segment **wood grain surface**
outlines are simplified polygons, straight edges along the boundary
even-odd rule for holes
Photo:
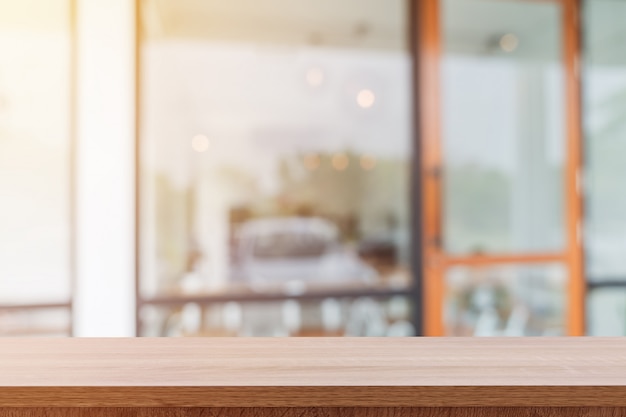
[[[24,408],[0,409],[0,414],[4,417],[158,417],[623,417],[626,413],[626,409],[622,408],[519,408],[401,408],[333,408],[313,407],[309,408],[131,408]]]
[[[0,407],[312,407],[317,406],[340,407],[395,407],[498,406],[539,407],[544,406],[609,407],[626,406],[626,338],[513,338],[509,339],[487,338],[420,338],[386,339],[367,338],[227,339],[192,338],[182,339],[142,339],[7,339],[0,341]]]

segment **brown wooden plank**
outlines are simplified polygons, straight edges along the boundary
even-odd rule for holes
[[[388,386],[356,387],[308,387],[304,386],[268,387],[182,387],[171,386],[165,387],[24,387],[0,388],[0,407],[182,407],[338,407],[495,407],[499,406],[522,407],[546,407],[559,406],[576,407],[597,406],[626,407],[626,396],[622,386],[595,387],[559,387],[549,386],[537,387],[529,386],[507,387],[494,386],[454,387],[392,387]]]
[[[581,10],[581,2],[577,0],[560,0],[562,6],[563,54],[566,79],[566,121],[567,125],[565,190],[566,200],[564,218],[566,219],[568,264],[569,279],[568,284],[568,335],[579,336],[585,334],[585,317],[584,312],[585,292],[585,275],[583,241],[581,234],[584,216],[583,209],[584,205],[581,182],[583,159],[583,146],[581,106],[580,75],[581,34],[579,17]]]
[[[440,68],[439,63],[441,54],[440,29],[440,0],[422,0],[417,2],[415,21],[418,29],[417,49],[413,52],[418,58],[418,93],[420,129],[420,158],[421,204],[422,244],[424,261],[423,276],[424,331],[427,336],[444,336],[443,318],[443,259],[444,255],[441,247],[442,231],[442,183],[440,174],[442,166],[441,113]]]
[[[396,339],[376,338],[208,339],[145,339],[5,339],[0,344],[0,407],[43,406],[79,406],[206,407],[271,406],[275,407],[328,406],[626,406],[626,338],[412,338]]]
[[[618,417],[626,415],[626,409],[620,408],[462,408],[332,408],[313,407],[309,408],[28,408],[0,409],[0,415],[8,417],[157,417]]]

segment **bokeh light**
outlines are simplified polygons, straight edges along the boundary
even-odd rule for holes
[[[320,68],[314,67],[309,69],[306,73],[306,83],[312,87],[318,87],[322,85],[325,79],[324,72]]]
[[[503,35],[500,39],[499,43],[500,47],[503,51],[508,53],[512,52],[516,50],[519,44],[519,40],[517,36],[511,33],[510,33]]]
[[[374,92],[368,89],[363,89],[357,94],[356,101],[359,107],[366,109],[370,108],[374,105],[376,98]]]
[[[306,169],[310,171],[313,171],[319,168],[321,160],[319,156],[315,154],[311,154],[304,157],[303,162]]]
[[[332,165],[336,170],[341,171],[346,170],[349,165],[349,159],[346,154],[339,153],[341,154],[335,154],[332,159]]]
[[[375,158],[373,156],[369,155],[363,155],[360,160],[360,164],[363,169],[368,171],[374,169],[376,166],[377,162]]]
[[[209,148],[210,146],[210,142],[207,136],[200,134],[198,134],[192,138],[191,145],[192,149],[197,152],[202,153],[206,152]]]

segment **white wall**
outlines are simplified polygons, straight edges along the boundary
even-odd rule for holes
[[[135,113],[134,109],[135,71],[134,35],[135,19],[134,0],[77,0],[78,40],[78,73],[77,130],[78,135],[77,164],[77,281],[75,290],[74,331],[76,336],[133,336],[135,331],[134,312],[135,307],[134,286],[134,135]]]

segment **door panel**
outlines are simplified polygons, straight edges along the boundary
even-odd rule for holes
[[[576,184],[579,167],[579,130],[576,124],[579,99],[576,84],[577,24],[574,20],[576,4],[569,0],[555,1],[433,0],[423,2],[422,59],[422,108],[426,108],[422,127],[424,223],[424,259],[425,327],[427,335],[543,335],[576,334],[581,332],[581,246],[578,237],[580,214],[580,197]]]
[[[456,254],[485,254],[552,251],[563,250],[565,242],[564,225],[562,219],[564,196],[563,176],[565,144],[564,138],[565,118],[563,95],[564,89],[559,4],[548,2],[461,0],[444,0],[442,4],[441,109],[443,164],[443,242],[446,252]]]

